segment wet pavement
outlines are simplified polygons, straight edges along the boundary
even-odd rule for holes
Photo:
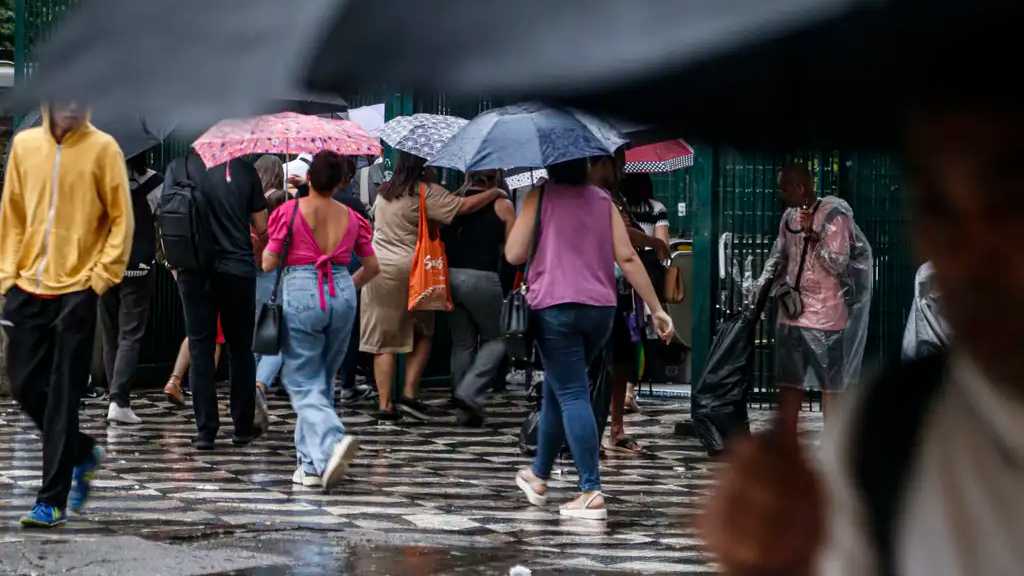
[[[23,531],[15,525],[18,517],[31,507],[40,479],[40,442],[37,431],[8,398],[0,398],[0,574],[309,574],[507,574],[514,565],[524,565],[536,574],[715,573],[712,561],[702,550],[692,521],[711,485],[715,466],[695,440],[673,436],[674,424],[686,419],[686,402],[646,400],[642,414],[628,416],[627,429],[650,452],[642,457],[611,455],[602,461],[602,478],[611,516],[607,522],[560,520],[556,507],[573,496],[576,478],[570,461],[559,462],[552,483],[552,502],[544,509],[529,506],[513,484],[514,470],[529,462],[517,449],[518,429],[529,408],[521,389],[515,388],[492,398],[488,426],[480,430],[456,428],[453,417],[429,423],[402,422],[400,427],[379,424],[369,416],[370,406],[341,410],[347,429],[362,440],[362,449],[345,481],[329,494],[290,484],[295,465],[292,438],[294,416],[286,400],[271,398],[271,434],[246,448],[230,445],[230,419],[223,404],[220,440],[216,452],[195,452],[188,441],[194,434],[191,409],[172,409],[157,392],[140,395],[132,404],[145,423],[137,427],[108,427],[104,421],[106,403],[91,400],[82,414],[82,427],[104,445],[109,458],[97,477],[95,494],[85,515],[71,517],[66,527],[50,532]],[[821,425],[816,412],[804,423],[807,438],[815,443]],[[754,410],[755,428],[763,425],[769,413]],[[427,398],[442,406],[442,391],[428,391]]]

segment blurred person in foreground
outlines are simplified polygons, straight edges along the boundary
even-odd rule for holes
[[[25,130],[14,137],[6,172],[0,214],[0,293],[7,295],[1,323],[9,339],[7,365],[14,397],[40,430],[42,437],[43,471],[35,505],[20,523],[29,527],[53,527],[66,523],[66,507],[80,512],[89,496],[93,475],[103,456],[93,439],[79,431],[79,402],[88,382],[99,297],[122,280],[130,254],[134,223],[125,160],[115,139],[91,125],[87,108],[76,102],[64,102],[42,107],[42,126]]]
[[[129,159],[127,164],[134,222],[133,241],[127,268],[122,282],[114,286],[101,297],[98,317],[101,328],[104,368],[110,392],[110,401],[107,417],[108,422],[131,425],[141,424],[142,420],[131,409],[129,391],[137,371],[142,345],[150,314],[150,303],[155,281],[154,265],[156,239],[153,214],[150,199],[160,194],[163,182],[163,177],[147,166],[145,154],[139,154]]]
[[[919,252],[934,263],[935,279],[943,295],[943,308],[958,339],[948,354],[900,365],[845,399],[821,472],[813,465],[796,438],[800,391],[784,393],[776,428],[764,436],[740,439],[730,447],[731,466],[722,469],[719,487],[701,521],[705,539],[728,574],[772,574],[856,576],[881,573],[911,576],[1015,574],[1024,566],[1024,500],[1019,497],[1024,480],[1024,179],[1020,166],[1024,122],[1017,102],[1000,90],[980,91],[981,79],[970,94],[933,92],[945,101],[923,103],[906,134],[909,180],[916,199],[914,214]]]
[[[434,311],[408,311],[409,279],[419,231],[420,195],[424,196],[428,219],[437,223],[450,224],[457,215],[471,213],[481,209],[503,194],[497,189],[465,198],[456,196],[435,182],[433,169],[426,168],[426,159],[400,151],[393,178],[380,189],[373,209],[374,221],[373,248],[380,262],[381,275],[363,289],[360,350],[374,355],[374,374],[379,396],[379,411],[375,417],[382,421],[396,421],[404,414],[418,420],[429,420],[437,414],[432,408],[417,399],[420,380],[429,359],[434,331]],[[397,354],[407,354],[405,381],[398,398],[392,398],[392,388],[397,369]]]
[[[353,167],[334,152],[322,151],[313,157],[308,173],[310,192],[307,197],[286,202],[271,218],[269,242],[263,256],[262,269],[267,272],[283,267],[282,295],[284,310],[283,381],[297,416],[295,438],[298,466],[293,476],[293,484],[330,489],[340,481],[357,450],[357,439],[347,434],[334,409],[334,379],[344,360],[356,315],[356,291],[379,274],[379,266],[372,247],[371,225],[356,212],[331,198],[338,185],[352,177]],[[347,267],[354,252],[364,264],[354,276],[350,276]],[[286,243],[290,246],[284,262],[281,257]]]
[[[601,491],[598,430],[589,389],[588,366],[604,350],[612,330],[616,306],[615,264],[651,309],[659,336],[667,340],[675,333],[671,319],[661,306],[647,275],[631,243],[622,218],[607,191],[591,184],[589,158],[567,161],[547,167],[550,180],[540,188],[529,191],[504,250],[511,265],[529,264],[527,301],[533,314],[532,326],[545,371],[536,455],[532,466],[518,471],[514,480],[532,505],[545,506],[548,498],[548,485],[554,461],[567,441],[579,476],[579,496],[559,508],[560,516],[596,520],[607,519],[606,501]]]
[[[497,376],[507,350],[499,326],[504,295],[499,274],[503,257],[503,246],[515,220],[515,208],[507,198],[499,197],[482,209],[472,213],[458,216],[442,232],[450,267],[450,283],[454,308],[448,317],[452,340],[451,363],[454,387],[453,397],[459,410],[458,423],[470,427],[482,427],[485,419],[484,405],[487,389]],[[465,185],[457,194],[469,198],[503,186],[503,179],[499,170],[469,172]]]

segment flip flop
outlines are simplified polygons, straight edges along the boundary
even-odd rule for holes
[[[644,452],[643,448],[636,442],[636,440],[628,436],[624,436],[613,444],[605,447],[608,450],[620,453],[631,454],[639,454]]]

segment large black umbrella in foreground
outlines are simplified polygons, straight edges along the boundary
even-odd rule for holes
[[[146,118],[176,118],[184,131],[199,131],[223,119],[283,109],[275,100],[308,97],[301,81],[319,36],[316,32],[335,20],[340,3],[336,0],[305,0],[296,3],[277,0],[177,0],[170,2],[127,0],[105,0],[78,3],[40,52],[40,65],[25,89],[16,91],[15,107],[43,100],[76,98],[89,102],[98,115],[106,110],[138,109]]]
[[[93,125],[114,137],[126,158],[130,158],[159,144],[168,137],[174,129],[174,123],[161,119],[150,119],[136,113],[115,113],[107,108],[98,113],[94,113],[91,119]],[[39,111],[35,110],[24,117],[17,127],[18,132],[27,128],[38,126],[41,122],[41,115]]]
[[[999,95],[1011,103],[1020,51],[1015,29],[1024,8],[1010,2],[944,0],[664,0],[625,3],[618,0],[419,0],[303,1],[300,6],[277,0],[179,0],[170,11],[165,3],[109,0],[81,4],[45,49],[31,89],[18,92],[25,99],[79,96],[101,107],[139,101],[156,112],[186,115],[199,123],[258,110],[273,93],[291,88],[336,93],[385,84],[457,94],[514,95],[560,100],[673,129],[693,138],[716,138],[740,144],[891,143],[907,114],[938,97],[949,103],[978,94]]]

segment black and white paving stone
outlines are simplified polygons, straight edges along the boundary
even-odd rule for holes
[[[334,532],[398,543],[469,547],[499,547],[521,551],[523,559],[542,558],[542,564],[583,570],[649,573],[713,573],[715,565],[703,550],[692,522],[711,486],[716,463],[707,457],[696,440],[673,436],[674,425],[687,417],[686,400],[645,401],[642,414],[627,416],[627,430],[649,451],[645,456],[607,455],[600,470],[611,514],[607,522],[561,520],[556,506],[574,496],[576,479],[571,461],[559,462],[551,484],[552,500],[546,508],[530,507],[512,482],[516,469],[530,462],[517,449],[519,427],[530,408],[521,389],[515,387],[491,399],[487,426],[482,429],[457,428],[452,417],[425,424],[405,419],[396,426],[379,424],[370,416],[371,406],[340,410],[348,432],[359,437],[363,446],[344,483],[330,493],[292,485],[294,415],[286,399],[270,398],[271,433],[247,447],[233,447],[224,389],[222,393],[222,426],[216,452],[196,452],[189,443],[194,431],[191,408],[175,409],[156,391],[137,395],[132,406],[145,423],[137,427],[107,426],[105,402],[89,400],[81,416],[82,428],[99,440],[108,455],[86,514],[72,517],[63,530],[78,534],[109,533],[165,538],[169,534],[195,535],[300,529]],[[37,429],[10,398],[0,398],[0,540],[18,537],[17,518],[31,507],[40,479],[41,444]],[[806,413],[802,425],[809,442],[816,442],[821,426],[820,413]],[[429,402],[442,407],[445,391],[426,391]],[[754,409],[755,428],[765,425],[771,413]]]

